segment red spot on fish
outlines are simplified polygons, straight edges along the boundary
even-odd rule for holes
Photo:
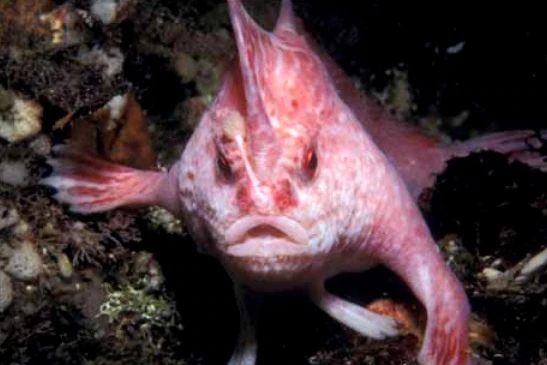
[[[242,185],[237,189],[236,196],[236,201],[237,205],[240,210],[240,211],[245,212],[249,211],[252,205],[252,200],[248,187],[244,185]]]
[[[296,205],[297,202],[295,197],[294,192],[290,183],[288,180],[283,180],[283,182],[279,184],[278,188],[275,190],[274,197],[276,205],[278,209],[283,210],[289,207]]]

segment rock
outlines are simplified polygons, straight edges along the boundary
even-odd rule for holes
[[[94,65],[102,68],[105,79],[110,79],[121,73],[122,71],[125,58],[121,50],[116,47],[106,49],[95,47],[90,50],[82,49],[78,55],[78,59],[82,64],[89,65]]]
[[[139,169],[156,169],[156,156],[148,129],[145,113],[133,95],[129,93],[115,96],[102,107],[94,111],[90,118],[83,118],[76,121],[71,131],[71,143],[79,148],[101,155],[111,161]]]
[[[547,248],[546,248],[534,256],[528,261],[526,263],[521,269],[520,274],[516,279],[517,282],[521,283],[526,281],[535,274],[539,272],[544,269],[547,265]]]
[[[48,28],[51,45],[57,48],[63,48],[85,43],[90,38],[91,34],[89,27],[88,15],[68,2],[63,3],[47,12],[41,13],[38,18],[43,25]]]
[[[0,87],[0,137],[11,143],[18,142],[29,138],[37,134],[41,129],[42,108],[40,104],[32,100],[26,99],[12,91],[4,89]]]
[[[101,22],[105,25],[109,25],[121,22],[134,14],[136,1],[132,0],[93,0],[90,5],[90,13]]]
[[[51,153],[52,144],[50,139],[47,135],[43,134],[41,134],[32,140],[29,144],[30,149],[36,154],[36,155],[46,157],[44,156],[49,156]]]
[[[176,55],[176,58],[174,64],[175,70],[180,77],[183,82],[189,82],[195,80],[198,72],[198,65],[196,61],[192,57],[186,53],[181,52]]]
[[[16,209],[14,208],[9,208],[2,206],[0,206],[0,230],[10,227],[14,225],[19,222],[19,215]]]
[[[33,280],[37,278],[42,271],[42,260],[36,248],[32,243],[25,241],[18,248],[14,249],[4,270],[15,279],[22,280]]]
[[[11,303],[13,299],[13,286],[10,278],[4,271],[0,270],[0,313],[4,312],[8,308]]]
[[[91,13],[96,17],[104,24],[109,24],[113,22],[116,18],[117,13],[118,9],[118,2],[113,0],[96,0],[91,3],[90,9]]]
[[[31,229],[28,223],[23,220],[20,220],[12,229],[12,234],[16,237],[21,238],[19,239],[24,239],[30,236],[31,232]]]
[[[197,125],[202,116],[207,109],[209,105],[205,97],[196,96],[187,99],[183,102],[178,105],[176,109],[175,114],[181,121],[181,127],[185,130],[193,130]]]
[[[183,230],[182,226],[182,222],[166,209],[158,207],[151,207],[147,216],[148,220],[154,227],[163,229],[169,233],[174,234],[182,234]]]
[[[205,59],[200,59],[197,64],[198,68],[198,73],[195,80],[196,82],[196,87],[198,91],[201,95],[213,95],[218,91],[220,83],[220,71],[217,66],[219,66]]]
[[[30,173],[24,161],[16,160],[4,160],[0,162],[0,182],[11,185],[16,186],[25,186],[29,183]]]

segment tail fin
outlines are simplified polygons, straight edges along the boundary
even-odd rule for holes
[[[54,146],[54,153],[59,155],[47,162],[54,168],[51,175],[41,180],[40,184],[54,187],[58,191],[53,197],[60,202],[68,204],[71,211],[82,213],[102,212],[124,206],[162,205],[169,209],[176,211],[176,194],[168,183],[169,174],[163,172],[145,171],[134,169],[107,161],[96,155],[64,145]]]
[[[494,133],[457,143],[450,146],[446,149],[447,155],[447,159],[454,157],[463,157],[473,152],[478,152],[482,150],[489,150],[501,153],[507,155],[511,161],[516,160],[543,171],[547,171],[547,130],[538,131],[528,130],[514,130]]]

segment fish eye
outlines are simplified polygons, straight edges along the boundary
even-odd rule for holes
[[[219,171],[222,175],[223,177],[227,179],[231,179],[233,175],[233,172],[230,164],[228,160],[224,154],[218,149],[217,148],[217,153],[216,164]]]
[[[302,170],[307,180],[311,180],[315,175],[318,165],[318,159],[317,154],[315,148],[308,148],[305,153],[302,162]]]

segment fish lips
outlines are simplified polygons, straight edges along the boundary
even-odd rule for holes
[[[225,238],[227,246],[225,251],[229,256],[246,257],[300,256],[303,255],[309,255],[310,251],[308,247],[308,236],[307,232],[303,226],[295,220],[282,216],[275,216],[253,215],[240,218],[230,226],[225,234]]]

